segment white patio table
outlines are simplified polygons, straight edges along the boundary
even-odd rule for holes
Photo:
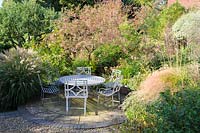
[[[69,86],[70,85],[73,85],[74,84],[74,80],[87,80],[87,82],[88,86],[92,86],[101,84],[105,82],[105,79],[103,77],[91,75],[72,75],[68,76],[64,76],[59,78],[59,81],[64,84],[68,81]]]

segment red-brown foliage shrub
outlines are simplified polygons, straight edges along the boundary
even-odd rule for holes
[[[77,9],[65,12],[57,22],[58,27],[57,28],[50,36],[50,40],[54,41],[58,41],[65,50],[70,53],[72,57],[76,57],[79,53],[81,51],[85,51],[88,56],[89,61],[92,53],[99,45],[107,43],[112,43],[115,39],[119,39],[120,35],[120,32],[118,28],[119,26],[125,19],[126,18],[121,9],[122,4],[121,1],[110,1],[105,3],[102,3],[98,4],[93,7],[91,7],[87,6],[82,9],[77,8]]]

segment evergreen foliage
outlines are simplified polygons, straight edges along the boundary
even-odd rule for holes
[[[30,1],[24,1],[20,3],[16,3],[11,1],[4,4],[4,5],[0,10],[0,28],[1,26],[0,35],[0,51],[3,49],[7,49],[11,47],[20,46],[20,47],[24,45],[26,43],[28,43],[33,40],[37,43],[40,41],[43,35],[52,31],[53,26],[51,22],[51,21],[55,19],[56,15],[53,11],[44,8],[34,2]]]

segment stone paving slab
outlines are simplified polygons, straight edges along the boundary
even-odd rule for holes
[[[73,116],[69,116],[65,111],[65,107],[61,104],[50,104],[52,105],[45,104],[45,105],[40,102],[36,102],[25,106],[22,106],[18,108],[18,112],[22,115],[24,119],[28,120],[30,122],[38,124],[47,126],[60,127],[75,129],[88,129],[106,127],[114,125],[123,123],[126,119],[123,112],[122,111],[118,109],[103,110],[98,111],[98,116],[97,114],[96,116],[94,112],[89,111],[86,116],[81,115],[83,114]],[[76,111],[71,111],[74,112]]]
[[[10,112],[6,112],[2,113],[4,112],[0,113],[0,118],[3,118],[1,119],[6,118],[15,117],[19,115],[19,112],[17,111],[14,111]]]
[[[47,125],[45,126],[38,124],[33,123],[28,121],[25,119],[23,119],[18,111],[14,111],[12,112],[0,113],[0,133],[38,133],[118,133],[120,129],[119,125],[117,126],[112,126],[103,128],[87,129],[73,129],[67,128],[57,125],[56,127],[51,125]]]

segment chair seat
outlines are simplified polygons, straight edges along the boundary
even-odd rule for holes
[[[113,95],[113,90],[111,89],[105,89],[98,92],[98,93],[102,95],[109,96]]]
[[[50,86],[46,87],[43,87],[42,90],[43,93],[56,94],[60,91],[59,90],[56,86]]]
[[[112,88],[114,84],[114,82],[109,82],[102,84],[107,88]]]
[[[69,96],[66,97],[71,98],[87,98],[89,96],[87,96],[83,93],[78,93],[80,94],[76,95],[75,94],[71,92],[70,91]]]

